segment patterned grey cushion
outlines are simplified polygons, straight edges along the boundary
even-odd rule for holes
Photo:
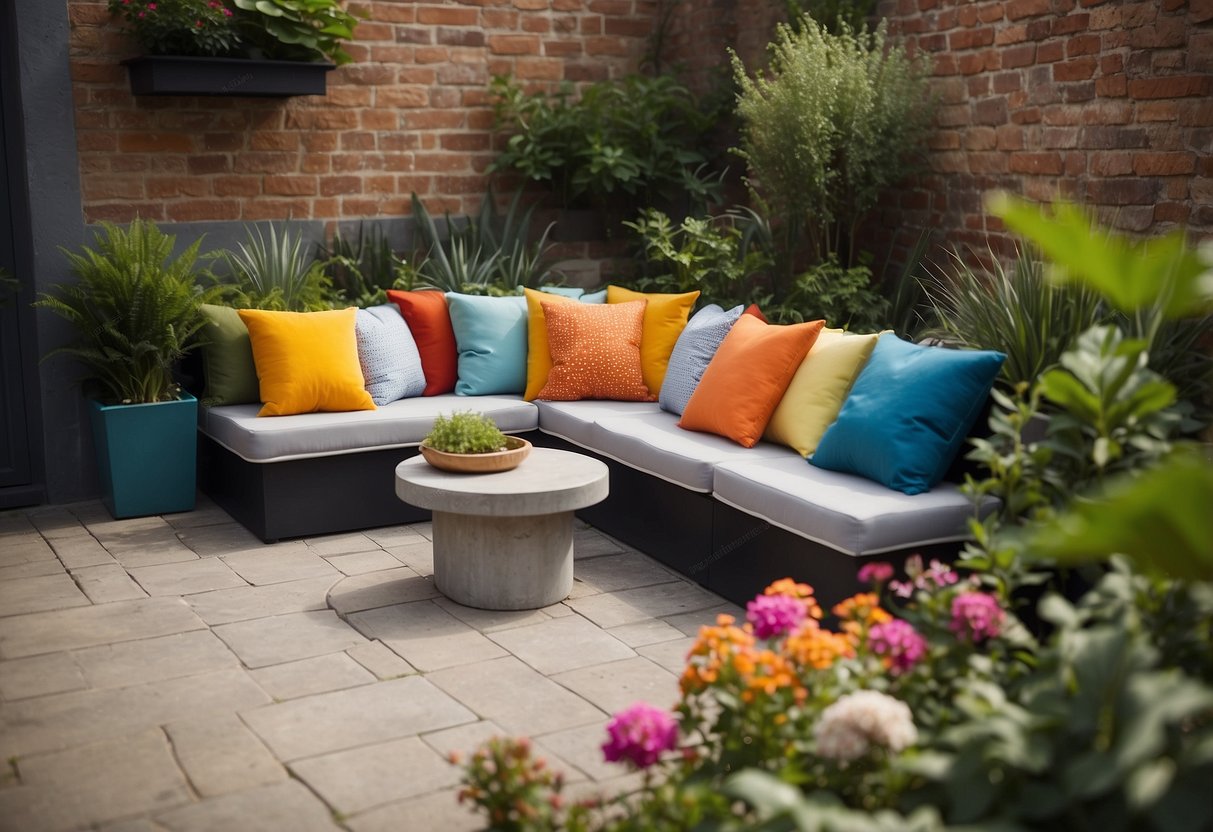
[[[699,311],[690,319],[677,341],[671,354],[667,372],[658,398],[661,409],[681,415],[720,344],[743,312],[743,306],[738,306],[727,311],[715,304],[710,304]]]
[[[378,407],[399,399],[420,396],[426,386],[419,353],[413,336],[395,304],[384,305],[358,310],[356,318],[356,334],[359,359],[364,378],[364,385]]]

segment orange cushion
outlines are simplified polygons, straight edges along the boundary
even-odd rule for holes
[[[712,433],[732,439],[747,448],[758,442],[792,378],[812,346],[824,324],[821,320],[786,326],[764,324],[756,316],[743,314],[724,339],[687,404],[678,425],[683,428]]]
[[[654,401],[654,397],[643,379],[641,352],[645,301],[638,301],[609,305],[582,304],[554,299],[541,301],[545,319],[552,364],[545,383],[536,398],[560,401],[587,399],[603,399],[627,401]]]
[[[686,325],[691,311],[701,292],[697,291],[680,294],[642,293],[612,285],[607,288],[607,303],[612,304],[643,300],[649,301],[645,311],[641,355],[645,383],[653,394],[659,393],[667,370],[669,359],[676,342]]]
[[[528,320],[527,380],[524,398],[527,402],[535,399],[546,383],[552,366],[545,315],[541,302],[550,301],[573,303],[572,299],[546,292],[525,288],[524,292],[527,304]]]
[[[458,351],[444,292],[433,290],[407,291],[390,290],[386,293],[389,300],[397,304],[412,334],[419,352],[426,385],[422,395],[429,396],[452,392],[457,380]]]
[[[376,409],[371,396],[364,388],[364,380],[359,361],[355,331],[356,309],[349,309],[306,313],[257,310],[239,310],[239,316],[248,329],[263,405],[258,416],[274,416],[323,411],[335,412]]]

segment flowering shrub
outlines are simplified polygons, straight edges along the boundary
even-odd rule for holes
[[[647,768],[657,762],[663,752],[672,750],[677,746],[678,730],[676,722],[669,712],[644,703],[638,703],[614,715],[607,725],[608,740],[602,747],[604,758],[609,762],[629,761],[638,768]]]
[[[118,16],[124,21],[127,30],[147,53],[158,55],[217,56],[230,54],[240,41],[233,19],[233,11],[218,0],[109,0],[108,8],[111,14]]]

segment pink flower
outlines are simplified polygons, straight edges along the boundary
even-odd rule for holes
[[[893,576],[894,572],[892,565],[886,562],[874,562],[863,565],[859,570],[858,575],[858,580],[862,583],[873,583],[882,584],[889,580]]]
[[[662,752],[674,749],[677,745],[678,735],[677,723],[671,713],[645,703],[637,703],[615,714],[607,725],[608,741],[601,746],[606,761],[615,762],[626,759],[639,768],[646,768],[657,762]]]
[[[877,655],[886,656],[890,661],[890,669],[895,676],[910,670],[925,656],[928,646],[927,640],[908,623],[898,618],[873,625],[869,633],[869,646]]]
[[[959,575],[947,565],[936,559],[932,559],[927,575],[940,587],[951,585],[959,582]]]
[[[233,12],[229,9],[225,7],[223,11],[224,16],[228,17],[232,17],[233,16]]]
[[[775,638],[786,634],[798,628],[807,618],[808,612],[804,600],[784,595],[761,595],[748,603],[746,618],[753,625],[755,635],[761,639]]]
[[[976,643],[998,635],[1005,615],[996,598],[988,594],[980,592],[965,592],[957,595],[953,600],[951,608],[952,619],[948,627],[961,640]]]
[[[146,8],[150,11],[153,11],[157,9],[157,4],[153,2],[152,3],[148,3]]]

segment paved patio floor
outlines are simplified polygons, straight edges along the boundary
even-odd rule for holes
[[[434,590],[429,523],[264,545],[214,505],[204,502],[192,513],[114,522],[98,503],[0,513],[0,829],[9,832],[257,830],[462,830],[481,826],[454,798],[460,772],[445,760],[449,751],[467,752],[492,735],[530,735],[543,755],[581,791],[621,789],[637,782],[624,769],[600,760],[607,715],[637,700],[672,705],[684,654],[699,626],[738,609],[588,526],[576,532],[576,582],[570,599],[542,610],[501,613],[465,608]]]

